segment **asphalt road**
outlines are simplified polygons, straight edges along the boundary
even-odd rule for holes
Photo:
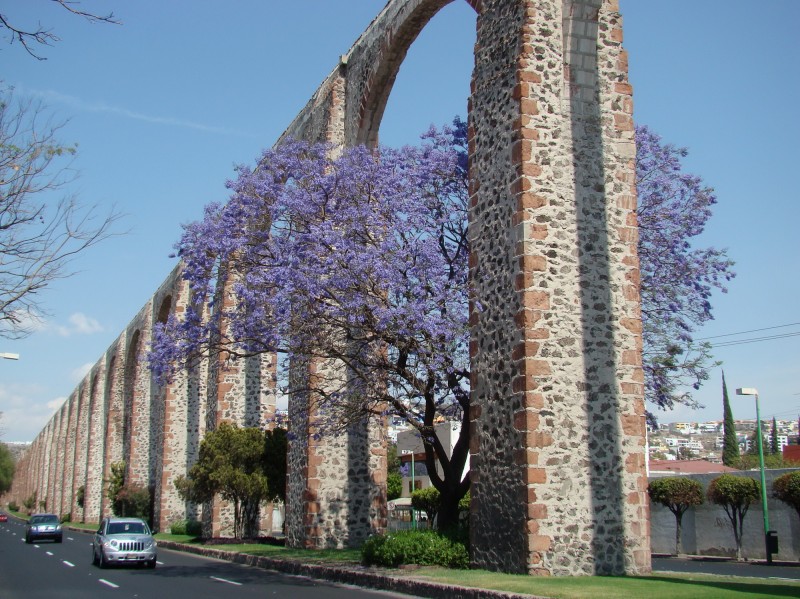
[[[727,560],[696,558],[653,558],[652,565],[654,573],[663,572],[694,573],[700,573],[731,576],[751,577],[755,578],[789,580],[800,582],[800,565],[787,565],[777,562],[772,565],[767,565],[763,562],[739,562]]]
[[[24,543],[24,525],[10,518],[8,523],[0,523],[0,596],[4,599],[78,599],[107,597],[149,599],[220,599],[247,599],[275,597],[297,599],[315,598],[348,599],[405,598],[409,596],[326,583],[301,577],[290,576],[257,568],[167,550],[159,549],[157,568],[153,570],[130,567],[99,568],[91,564],[91,534],[65,531],[62,544],[47,541],[30,545]]]

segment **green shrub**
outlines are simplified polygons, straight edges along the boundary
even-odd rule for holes
[[[170,528],[170,534],[177,535],[186,535],[187,525],[187,520],[181,520],[171,523]]]
[[[409,530],[372,537],[362,546],[362,560],[365,565],[376,565],[390,567],[396,567],[403,564],[437,565],[449,568],[467,568],[469,564],[469,556],[465,546],[431,530]]]
[[[441,496],[440,492],[433,486],[413,491],[411,497],[411,501],[413,508],[420,511],[424,511],[427,515],[430,525],[432,525],[437,515],[440,508]]]
[[[171,524],[170,529],[170,533],[174,535],[188,535],[197,537],[202,535],[202,524],[195,520],[180,520]]]
[[[16,502],[12,501],[8,503],[8,509],[13,512],[18,512],[20,511],[20,507]]]
[[[187,520],[186,534],[197,537],[200,537],[202,534],[202,523],[198,521],[194,520]]]
[[[61,515],[60,520],[61,523],[71,522],[72,520],[72,514],[70,513],[66,513]]]
[[[126,484],[119,489],[112,503],[112,509],[115,515],[123,517],[137,517],[145,520],[149,518],[150,504],[150,494],[147,489],[138,485],[128,485]]]

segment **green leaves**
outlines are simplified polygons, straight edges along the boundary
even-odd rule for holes
[[[787,473],[775,479],[772,486],[773,496],[796,510],[800,518],[800,470]]]
[[[653,480],[649,485],[648,490],[651,500],[668,508],[674,513],[678,511],[683,512],[691,506],[701,505],[704,501],[702,484],[696,480],[685,477],[667,477]]]
[[[254,428],[240,428],[234,424],[222,422],[216,430],[208,432],[201,443],[198,461],[189,471],[186,477],[180,476],[175,479],[174,483],[182,499],[197,502],[208,502],[218,495],[234,504],[234,533],[237,538],[243,535],[246,527],[252,525],[261,502],[276,497],[285,498],[286,446],[286,432],[279,429],[267,432]],[[270,480],[276,485],[271,489]]]
[[[707,491],[707,498],[713,503],[720,505],[746,506],[758,500],[760,496],[761,490],[760,484],[755,480],[749,477],[737,476],[730,474],[724,474],[715,479],[711,482]]]

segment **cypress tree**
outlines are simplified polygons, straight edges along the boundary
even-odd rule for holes
[[[774,416],[772,420],[771,443],[771,454],[779,454],[779,444],[778,439],[776,418]]]
[[[724,437],[722,459],[724,465],[731,467],[737,467],[740,457],[733,416],[729,401],[725,379],[723,370],[722,376],[724,431]]]

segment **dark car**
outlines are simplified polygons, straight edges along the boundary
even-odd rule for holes
[[[58,516],[53,514],[34,514],[29,519],[26,525],[25,534],[25,541],[29,544],[39,540],[50,539],[57,543],[62,543],[62,527]]]
[[[150,568],[155,568],[157,559],[156,544],[148,526],[143,520],[136,518],[126,518],[110,517],[102,520],[99,528],[96,532],[92,543],[93,563],[102,568],[112,564],[134,564],[145,565]]]

